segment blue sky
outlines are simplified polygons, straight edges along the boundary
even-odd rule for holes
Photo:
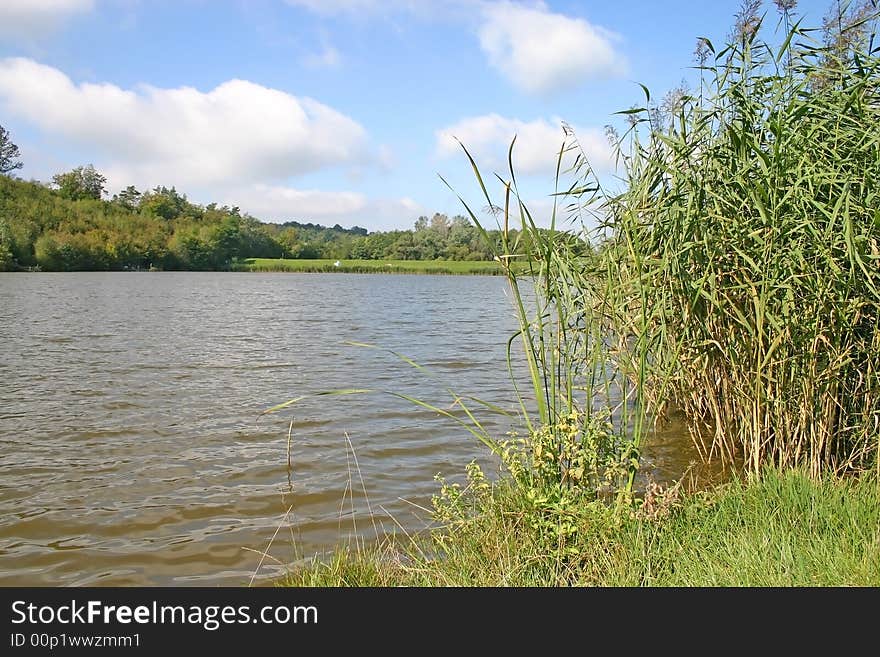
[[[515,162],[524,199],[539,217],[549,213],[555,155],[563,139],[561,120],[572,125],[592,163],[610,177],[610,153],[602,128],[623,123],[612,114],[642,101],[641,82],[658,98],[683,79],[694,80],[692,52],[698,35],[721,43],[739,6],[739,0],[643,2],[639,1],[351,0],[0,0],[0,120],[22,152],[21,178],[49,181],[53,174],[90,163],[107,176],[110,195],[131,183],[140,189],[174,185],[194,202],[232,204],[266,221],[297,220],[381,230],[410,227],[419,215],[463,213],[459,201],[437,176],[442,174],[467,201],[481,205],[470,167],[453,137],[463,141],[485,172],[504,171],[509,140],[517,134]],[[797,12],[818,25],[830,4],[824,0],[800,0]],[[776,24],[775,6],[765,3],[770,28]]]

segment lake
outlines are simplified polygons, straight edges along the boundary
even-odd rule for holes
[[[429,525],[431,496],[438,491],[435,474],[460,480],[470,459],[494,466],[485,448],[456,423],[388,392],[411,395],[446,409],[452,401],[448,388],[514,409],[514,397],[505,362],[506,342],[517,326],[503,277],[471,276],[147,272],[141,273],[0,273],[0,586],[164,585],[241,585],[270,582],[288,564],[324,553],[354,537],[375,537],[375,530],[417,531]],[[646,455],[645,468],[662,480],[679,476],[696,453],[680,430],[663,432]],[[385,393],[311,397],[280,413],[260,416],[262,410],[301,395],[342,388],[371,388]],[[500,436],[516,427],[506,417],[479,415]],[[430,374],[409,365],[388,350],[399,352],[426,367]],[[348,343],[374,343],[381,351]]]

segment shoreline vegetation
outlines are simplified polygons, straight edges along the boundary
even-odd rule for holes
[[[331,586],[569,586],[880,586],[880,174],[880,51],[876,39],[878,9],[871,0],[833,2],[821,27],[802,26],[794,1],[776,0],[778,32],[768,38],[760,0],[743,0],[727,42],[721,49],[702,37],[697,42],[699,89],[678,88],[657,103],[645,87],[643,104],[621,112],[630,125],[624,135],[609,127],[622,184],[606,189],[567,124],[558,166],[556,202],[549,230],[540,230],[518,191],[514,170],[486,181],[464,143],[462,147],[484,196],[475,203],[460,199],[474,225],[493,244],[484,220],[503,226],[493,254],[504,270],[521,329],[510,338],[508,361],[523,358],[529,375],[517,385],[521,434],[503,439],[486,431],[479,418],[489,405],[450,391],[456,416],[445,405],[413,400],[460,424],[500,459],[501,477],[490,482],[476,463],[469,464],[464,481],[440,481],[427,531],[356,539],[291,570],[280,584]],[[708,488],[638,484],[641,452],[653,428],[664,422],[671,408],[681,412],[704,461],[723,464],[731,479]],[[588,253],[576,248],[571,232],[557,228],[557,215],[592,216],[597,230],[576,236],[592,246]],[[508,266],[520,254],[527,255],[520,269]],[[266,410],[284,410],[297,399]]]
[[[578,528],[562,543],[555,533],[536,523],[534,505],[506,480],[492,485],[473,477],[462,489],[444,490],[433,502],[439,526],[418,534],[392,533],[370,543],[351,539],[334,551],[294,567],[276,583],[282,586],[361,587],[418,586],[628,586],[735,587],[880,586],[880,487],[875,477],[814,479],[802,471],[767,471],[752,481],[738,479],[712,489],[685,493],[678,487],[654,487],[624,512],[599,501],[568,508],[564,521]]]
[[[89,167],[81,167],[68,174],[56,176],[56,182],[49,185],[0,175],[0,271],[239,271],[253,266],[268,267],[267,261],[278,260],[288,264],[274,266],[299,269],[294,261],[326,260],[364,263],[358,266],[369,270],[371,263],[404,261],[408,263],[447,263],[435,268],[455,273],[467,270],[496,269],[492,257],[500,242],[500,230],[494,230],[488,242],[466,217],[437,214],[417,218],[412,229],[370,232],[362,227],[326,226],[292,220],[281,223],[263,222],[236,207],[194,204],[175,189],[160,186],[143,193],[131,187],[106,201],[101,175]],[[428,265],[407,264],[416,272]],[[447,264],[468,261],[466,266]],[[304,265],[306,271],[317,265]]]
[[[233,266],[232,271],[261,272],[281,272],[288,273],[299,272],[322,273],[378,273],[401,274],[492,275],[504,275],[504,269],[500,263],[493,261],[411,260],[342,260],[320,259],[280,259],[250,258],[242,261]]]

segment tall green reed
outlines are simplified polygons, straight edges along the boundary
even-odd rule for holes
[[[494,176],[500,185],[501,203],[494,201],[478,165],[462,144],[490,214],[501,230],[495,258],[500,262],[508,282],[519,329],[507,342],[508,369],[515,387],[522,421],[528,437],[517,442],[500,442],[502,459],[514,477],[529,490],[550,493],[541,500],[561,502],[562,498],[616,494],[621,501],[631,493],[639,463],[639,450],[649,429],[642,380],[648,369],[647,343],[631,336],[646,334],[617,322],[618,269],[610,268],[578,233],[563,225],[568,209],[558,206],[573,189],[558,189],[566,173],[562,163],[573,157],[578,172],[590,167],[573,131],[566,129],[566,137],[558,153],[554,205],[547,228],[540,226],[519,194],[513,162],[515,138],[510,147],[507,176]],[[487,243],[493,241],[486,222],[464,198],[458,198]],[[522,386],[515,363],[525,361],[527,385]]]
[[[777,49],[759,39],[760,22],[717,52],[704,40],[715,61],[704,56],[700,98],[684,97],[663,123],[647,107],[631,109],[632,128],[618,144],[626,187],[618,194],[598,194],[593,187],[575,191],[579,197],[604,208],[605,263],[622,281],[619,309],[628,308],[635,339],[648,346],[650,371],[638,380],[655,404],[681,406],[706,457],[742,464],[756,474],[765,462],[783,467],[806,466],[812,474],[844,471],[876,463],[880,426],[880,194],[880,59],[872,39],[876,13],[841,29],[861,30],[862,38],[849,40],[849,50],[814,44],[811,31],[795,24]]]

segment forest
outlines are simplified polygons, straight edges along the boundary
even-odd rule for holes
[[[492,260],[493,248],[466,217],[437,213],[416,218],[413,229],[371,232],[361,227],[324,226],[309,222],[292,220],[281,223],[264,222],[234,206],[193,203],[174,187],[158,186],[144,193],[131,186],[107,199],[104,187],[106,180],[91,164],[54,176],[51,185],[13,178],[17,154],[7,132],[0,127],[4,149],[5,171],[0,171],[0,271],[233,270],[237,262],[248,258],[442,260]]]

